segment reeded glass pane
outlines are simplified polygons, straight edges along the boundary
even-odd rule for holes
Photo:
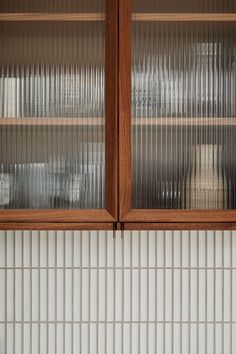
[[[84,22],[54,22],[0,23],[0,32],[1,53],[0,62],[0,207],[8,209],[23,208],[38,208],[43,209],[56,208],[65,209],[104,208],[105,129],[104,106],[104,69],[105,57],[104,22]]]
[[[133,21],[133,55],[132,78],[132,160],[133,182],[133,208],[171,209],[234,209],[236,205],[235,183],[236,179],[236,64],[236,25],[232,23],[197,23]]]
[[[0,0],[0,12],[50,12],[54,13],[59,12],[103,12],[105,11],[105,0]]]
[[[191,12],[189,13],[196,12],[212,13],[227,12],[236,12],[236,4],[235,0],[144,0],[133,0],[133,12],[145,12],[149,13],[154,12],[166,12],[170,13],[179,12]]]

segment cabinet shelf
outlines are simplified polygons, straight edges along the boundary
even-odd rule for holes
[[[132,20],[135,21],[140,22],[144,21],[163,22],[204,22],[204,21],[209,22],[232,22],[236,21],[236,13],[136,13],[132,15]]]
[[[105,125],[105,119],[103,118],[0,118],[0,126],[22,126],[26,125],[35,126],[67,126],[65,125],[72,126],[96,126],[101,125],[99,126]]]
[[[132,15],[132,20],[138,22],[150,21],[153,22],[201,22],[236,22],[236,13],[136,13]],[[105,14],[101,13],[0,13],[0,21],[10,22],[11,21],[19,22],[24,21],[65,21],[104,21],[105,19]]]
[[[7,21],[5,22],[14,21],[62,21],[60,22],[67,21],[104,21],[105,19],[105,14],[101,13],[55,13],[57,14],[49,13],[0,13],[0,21]]]
[[[236,126],[236,118],[167,118],[163,117],[165,118],[138,118],[132,119],[132,125],[137,126],[191,126]]]

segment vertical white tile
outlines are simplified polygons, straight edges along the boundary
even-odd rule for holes
[[[65,353],[69,353],[68,354],[72,353],[72,345],[73,345],[72,341],[72,337],[71,324],[65,324]]]
[[[208,231],[206,236],[207,246],[207,267],[211,267],[211,269],[214,265],[214,231]]]
[[[80,259],[81,253],[81,232],[79,231],[74,231],[74,266],[76,267],[80,267],[81,265],[81,257]]]
[[[107,262],[107,266],[110,268],[112,268],[114,264],[114,246],[116,242],[116,239],[113,238],[113,232],[107,232]]]
[[[236,322],[236,270],[233,270],[232,273],[232,321],[235,322]]]
[[[23,259],[22,266],[25,267],[30,267],[31,249],[30,247],[31,243],[31,232],[29,231],[25,231],[21,233],[23,250]],[[44,231],[41,236],[44,240],[45,235]],[[15,237],[17,238],[18,236],[16,233]],[[47,247],[45,244],[45,252]]]
[[[191,354],[198,354],[197,351],[197,326],[199,325],[195,324],[191,324],[191,334],[190,338],[191,344]],[[181,354],[180,352],[179,354]]]
[[[156,232],[154,231],[149,231],[149,267],[154,268],[156,264],[156,245],[157,247],[156,238]]]
[[[231,265],[231,232],[229,231],[224,231],[223,235],[224,249],[224,267],[225,267],[229,268]]]
[[[55,353],[60,354],[64,354],[64,349],[63,351],[64,343],[64,331],[63,324],[57,324],[57,344],[56,342],[57,348],[57,352]],[[82,327],[84,327],[83,324]]]
[[[180,231],[176,231],[175,230],[173,239],[174,255],[173,266],[176,267],[180,267],[181,261],[181,233]]]
[[[181,270],[175,270],[174,275],[174,283],[173,281],[174,287],[173,291],[174,299],[174,303],[173,320],[176,321],[180,321],[180,302],[182,289],[181,284]],[[158,302],[158,299],[157,300]]]
[[[132,329],[132,339],[131,337],[132,343],[132,347],[133,353],[139,353],[139,342],[140,338],[139,333],[139,325],[137,324],[133,324]]]
[[[130,232],[126,232],[125,235],[123,242],[124,244],[124,267],[130,267],[131,265],[131,256],[130,258],[131,252],[131,234]]]
[[[215,254],[216,260],[216,267],[221,267],[223,266],[222,261],[223,245],[222,232],[220,231],[216,231],[215,234],[216,242],[216,256]]]
[[[68,321],[72,321],[72,289],[72,270],[70,269],[66,269],[65,272],[65,320]]]
[[[73,251],[73,231],[66,231],[65,234],[65,240],[66,238],[65,247],[65,266],[68,267],[72,267]]]
[[[7,351],[5,340],[5,324],[1,323],[0,324],[0,352],[1,354],[5,354]]]
[[[207,327],[207,353],[211,354],[215,354],[214,351],[214,345],[213,341],[214,337],[214,329],[212,324],[208,324]],[[205,329],[206,331],[206,328]]]
[[[147,270],[145,269],[143,270],[141,270],[141,280],[140,297],[140,316],[141,314],[140,320],[143,321],[147,321],[147,284]]]
[[[74,320],[76,321],[80,321],[81,309],[80,310],[81,294],[82,285],[81,282],[81,270],[77,269],[75,269],[74,272]]]
[[[155,347],[156,334],[155,331],[155,326],[154,324],[150,324],[149,326],[148,324],[148,344],[149,354],[156,354]]]
[[[236,268],[236,231],[232,231],[232,267]]]
[[[89,344],[90,348],[89,353],[96,353],[98,352],[97,343],[97,324],[91,324],[89,328]],[[102,341],[102,336],[101,339]]]
[[[64,286],[65,288],[64,281],[64,271],[60,269],[58,270],[57,271],[57,320],[59,321],[63,321],[63,317],[64,301]],[[43,312],[41,307],[41,313]],[[42,304],[42,299],[40,301]],[[44,302],[43,303],[44,305]]]
[[[17,352],[15,349],[15,353],[14,353],[13,348],[17,348],[19,346],[20,349],[20,339],[17,338],[16,333],[14,337],[14,329],[13,331],[14,325],[10,323],[6,325],[6,329],[7,333],[5,334],[7,335],[6,342],[7,350],[7,354],[16,354]]]
[[[24,259],[22,259],[22,254],[24,257],[24,250],[22,250],[23,245],[25,241],[24,238],[24,233],[22,232],[15,232],[15,238],[14,236],[15,244],[15,249],[13,249],[14,255],[15,253],[15,267],[19,267],[26,266],[24,262]]]
[[[55,263],[56,245],[56,241],[57,233],[54,231],[48,231],[48,266],[51,267],[55,267],[56,264]]]
[[[97,267],[98,261],[97,257],[98,253],[97,248],[98,241],[97,232],[93,232],[95,231],[91,232],[90,233],[90,255],[91,267]]]
[[[148,250],[147,246],[148,242],[148,233],[145,231],[141,231],[140,234],[140,248],[141,252],[140,257],[140,266],[143,267],[147,267],[147,258]]]
[[[140,353],[147,353],[147,342],[148,338],[147,337],[146,324],[142,323],[140,325]]]
[[[102,268],[99,272],[99,308],[99,320],[101,321],[105,321],[105,310],[106,306],[105,301],[105,270],[103,269]]]
[[[23,292],[24,300],[23,298],[24,304],[23,302],[24,308],[24,321],[30,321],[31,309],[30,310],[31,295],[30,276],[30,271],[29,269],[25,269],[24,272],[24,279],[23,288]],[[18,291],[16,291],[16,298],[18,295]]]
[[[150,269],[152,270],[149,270],[149,284],[148,293],[149,311],[148,315],[149,317],[149,321],[155,321],[156,317],[155,309],[156,303],[156,272],[154,269]]]
[[[188,321],[189,317],[189,292],[190,288],[189,279],[189,271],[187,270],[182,270],[182,320],[184,321]]]
[[[89,277],[88,278],[89,271],[86,269],[84,269],[82,273],[82,286],[82,308],[81,307],[82,314],[82,320],[84,321],[88,321],[88,317],[89,313],[88,309],[89,303],[89,281],[88,283]]]
[[[125,354],[130,354],[130,340],[131,342],[130,333],[130,326],[128,324],[124,324],[123,329],[123,349],[122,353]]]
[[[164,311],[163,308],[164,310],[164,285],[163,287],[164,279],[164,271],[160,269],[159,269],[157,273],[157,320],[159,321],[163,321],[164,317],[163,315]]]
[[[197,304],[197,295],[198,291],[197,284],[197,271],[198,270],[195,269],[191,270],[191,321],[197,321],[197,311],[198,313]]]
[[[40,267],[44,267],[43,268],[47,267],[47,259],[48,245],[47,243],[48,239],[47,235],[47,231],[40,231]],[[24,243],[24,257],[25,259],[25,254],[27,254],[28,243]],[[63,245],[62,248],[63,250]]]
[[[80,353],[80,343],[81,345],[80,332],[81,324],[77,323],[74,324],[74,328],[73,345],[74,353]],[[55,354],[57,354],[56,352],[55,350]]]
[[[122,256],[123,242],[124,242],[121,238],[121,232],[117,232],[116,238],[115,249],[115,266],[121,268],[122,266]]]
[[[172,354],[172,328],[171,324],[167,323],[166,325],[165,323],[165,354]]]
[[[110,321],[114,321],[114,309],[115,305],[114,300],[115,291],[114,286],[114,272],[112,269],[107,271],[107,320]]]
[[[24,340],[24,354],[33,354],[31,353],[30,342],[30,326],[27,322],[25,325],[24,323],[24,338],[23,336]],[[48,336],[48,333],[47,334]]]
[[[5,266],[5,261],[6,263],[5,256],[5,243],[7,242],[6,238],[6,234],[5,231],[0,231],[0,268],[6,267]]]
[[[173,326],[173,344],[172,342],[174,350],[173,354],[183,354],[181,353],[180,352],[180,338],[181,334],[180,329],[180,325],[179,323],[175,323]]]
[[[165,271],[166,282],[165,301],[165,313],[166,321],[171,321],[172,319],[173,314],[172,297],[172,293],[173,289],[172,286],[173,274],[172,270],[169,270],[169,269]]]
[[[17,324],[14,325],[15,335],[15,339],[13,333],[13,326],[8,326],[8,336],[10,336],[10,327],[11,329],[11,335],[12,335],[11,339],[12,343],[10,344],[8,341],[8,350],[10,354],[11,352],[11,351],[9,347],[9,344],[12,348],[14,344],[15,351],[14,349],[15,353],[13,354],[20,354],[24,351],[22,351],[23,341],[23,337],[24,333],[22,331],[22,325],[17,323]],[[14,341],[12,341],[12,339],[13,337],[14,339]]]
[[[99,271],[92,269],[91,272],[91,287],[90,306],[90,317],[91,321],[96,321],[97,319],[97,313],[98,311],[97,304],[98,294],[99,296],[98,292],[97,273]]]
[[[5,271],[4,269],[0,269],[0,285],[1,283],[0,292],[0,322],[5,320],[5,288]]]
[[[189,232],[187,231],[183,231],[182,234],[182,267],[184,268],[188,268],[189,266],[189,259],[190,241]]]
[[[31,238],[32,236],[32,267],[38,267],[40,263],[39,262],[39,245],[40,235],[39,231],[32,231]]]
[[[53,324],[49,324],[48,329],[48,353],[51,354],[56,354],[55,339],[55,325]]]
[[[39,310],[38,312],[39,306],[40,297],[39,284],[39,273],[37,269],[33,269],[32,272],[32,320],[34,321],[38,321],[39,319]]]
[[[48,315],[49,321],[55,321],[56,317],[55,310],[55,304],[56,290],[55,271],[54,269],[50,269],[48,272],[48,281],[49,285],[48,294],[48,301],[49,311]]]
[[[224,295],[224,321],[230,321],[231,317],[231,275],[229,270],[225,270],[224,273],[224,287],[223,291]]]
[[[64,232],[62,231],[58,231],[57,234],[57,247],[56,251],[57,255],[57,267],[63,267],[64,265]],[[40,242],[41,244],[41,241]]]
[[[206,261],[206,251],[207,253],[206,245],[206,232],[204,231],[199,231],[199,258],[198,263],[199,261],[199,267],[203,268],[207,266]]]
[[[205,321],[206,319],[206,271],[204,270],[200,270],[199,273],[199,287],[198,291],[199,301],[199,320],[201,321]]]
[[[133,233],[132,231],[132,266],[134,267],[138,267],[139,265],[139,233],[138,231],[134,231]]]
[[[13,270],[7,270],[7,320],[9,321],[13,321],[14,315],[14,274]]]
[[[126,321],[130,321],[131,307],[130,290],[130,281],[131,283],[130,271],[126,269],[125,271],[124,269],[124,287],[123,291],[124,303],[124,320]]]
[[[207,310],[206,308],[207,314],[207,320],[209,321],[213,321],[214,319],[214,271],[212,270],[208,270],[207,273]]]
[[[115,351],[113,349],[114,343],[114,339],[113,334],[114,330],[113,327],[114,329],[114,324],[110,324],[110,322],[107,326],[107,347],[106,345],[107,354],[111,354]]]
[[[13,267],[14,251],[14,242],[15,232],[13,231],[8,231],[7,234],[6,243],[7,241],[7,254],[6,252],[7,260],[7,267]]]
[[[139,319],[139,299],[140,295],[139,290],[139,271],[137,270],[133,270],[133,274],[132,279],[133,279],[132,290],[132,309],[133,321],[138,321]]]
[[[216,273],[216,280],[215,278],[216,284],[216,298],[215,296],[216,302],[216,321],[222,321],[222,311],[223,295],[222,297],[223,291],[222,274],[222,270],[218,270],[217,268]]]
[[[122,297],[123,299],[122,292],[122,272],[121,270],[117,270],[116,273],[116,279],[115,288],[116,296],[115,307],[116,321],[121,321],[122,319]]]
[[[99,340],[98,344],[98,348],[97,352],[100,353],[105,353],[105,340],[104,342],[105,334],[105,325],[103,324],[99,324],[98,329],[98,336]]]
[[[165,234],[165,257],[166,267],[172,267],[173,263],[172,250],[174,238],[174,235],[172,231],[166,231]]]
[[[40,274],[40,317],[41,321],[46,321],[47,319],[47,273],[45,269],[41,269]],[[61,287],[61,292],[62,291],[64,284]]]
[[[190,234],[191,240],[191,266],[192,268],[196,268],[197,266],[198,261],[197,258],[197,246],[198,232],[196,231],[191,231],[191,236]]]
[[[99,247],[99,267],[105,267],[106,251],[106,232],[104,231],[100,231],[99,234]]]
[[[32,326],[32,353],[39,354],[39,342],[40,344],[39,332],[38,327],[39,329],[39,324],[37,324],[33,323]]]

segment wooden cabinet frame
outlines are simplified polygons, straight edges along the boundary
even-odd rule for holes
[[[173,228],[177,223],[181,223],[181,229],[191,224],[193,228],[198,228],[200,224],[207,227],[214,227],[214,224],[209,223],[236,223],[236,210],[184,210],[132,209],[132,197],[131,146],[131,68],[132,64],[131,60],[132,46],[132,20],[141,21],[145,20],[166,21],[236,21],[236,14],[138,14],[132,15],[131,4],[132,0],[120,0],[119,3],[119,203],[119,218],[121,222],[126,223],[127,228],[152,228],[156,229],[161,228]],[[216,229],[220,227],[220,224],[215,224]],[[231,224],[231,227],[236,227]]]
[[[105,208],[97,210],[0,210],[0,229],[106,229],[111,230],[118,225],[118,229],[182,229],[236,229],[236,210],[216,211],[207,210],[199,211],[176,210],[132,209],[131,135],[131,84],[132,20],[139,21],[147,20],[166,21],[236,21],[236,14],[136,14],[132,16],[131,0],[106,0],[106,15],[100,14],[56,14],[50,13],[30,14],[0,14],[0,21],[60,21],[106,21],[106,48],[105,81],[105,150],[106,157],[105,168]],[[7,120],[3,118],[0,124],[9,124]],[[48,124],[57,124],[56,120],[51,120]],[[22,124],[29,123],[26,118]],[[116,224],[117,220],[122,224]],[[77,121],[72,124],[79,124]],[[32,120],[30,124],[35,124]],[[234,120],[230,124],[235,124]]]
[[[105,46],[106,50],[105,57],[105,187],[105,209],[77,210],[12,210],[5,209],[0,211],[0,220],[1,228],[17,228],[64,229],[92,228],[99,229],[113,229],[113,222],[117,220],[118,214],[118,139],[117,131],[118,119],[118,0],[106,0],[106,14],[83,14],[69,13],[65,14],[45,13],[36,14],[28,13],[0,14],[0,21],[9,21],[13,23],[16,21],[106,21],[105,37]],[[24,119],[23,124],[32,124],[32,119]],[[8,124],[7,120],[3,118],[0,124]],[[55,120],[49,124],[58,124]]]

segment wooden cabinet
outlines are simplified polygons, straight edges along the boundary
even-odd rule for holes
[[[235,121],[236,115],[235,94],[236,74],[235,70],[236,30],[235,24],[236,14],[235,2],[215,1],[134,1],[120,1],[120,51],[119,55],[120,71],[120,145],[120,213],[122,221],[130,223],[146,222],[151,223],[220,223],[236,221],[235,204],[235,138],[236,130]]]
[[[23,0],[21,1],[1,1],[0,10],[0,38],[1,48],[0,71],[0,132],[1,136],[0,173],[0,222],[76,223],[81,222],[112,223],[117,217],[117,89],[117,5],[115,1],[35,1]]]
[[[22,227],[47,228],[112,228],[121,223],[121,228],[223,228],[233,228],[236,221],[236,162],[235,158],[236,114],[236,6],[234,1],[193,1],[113,0],[43,1],[1,1],[0,8],[0,127],[1,141],[0,164],[0,224],[8,229],[12,223]]]

